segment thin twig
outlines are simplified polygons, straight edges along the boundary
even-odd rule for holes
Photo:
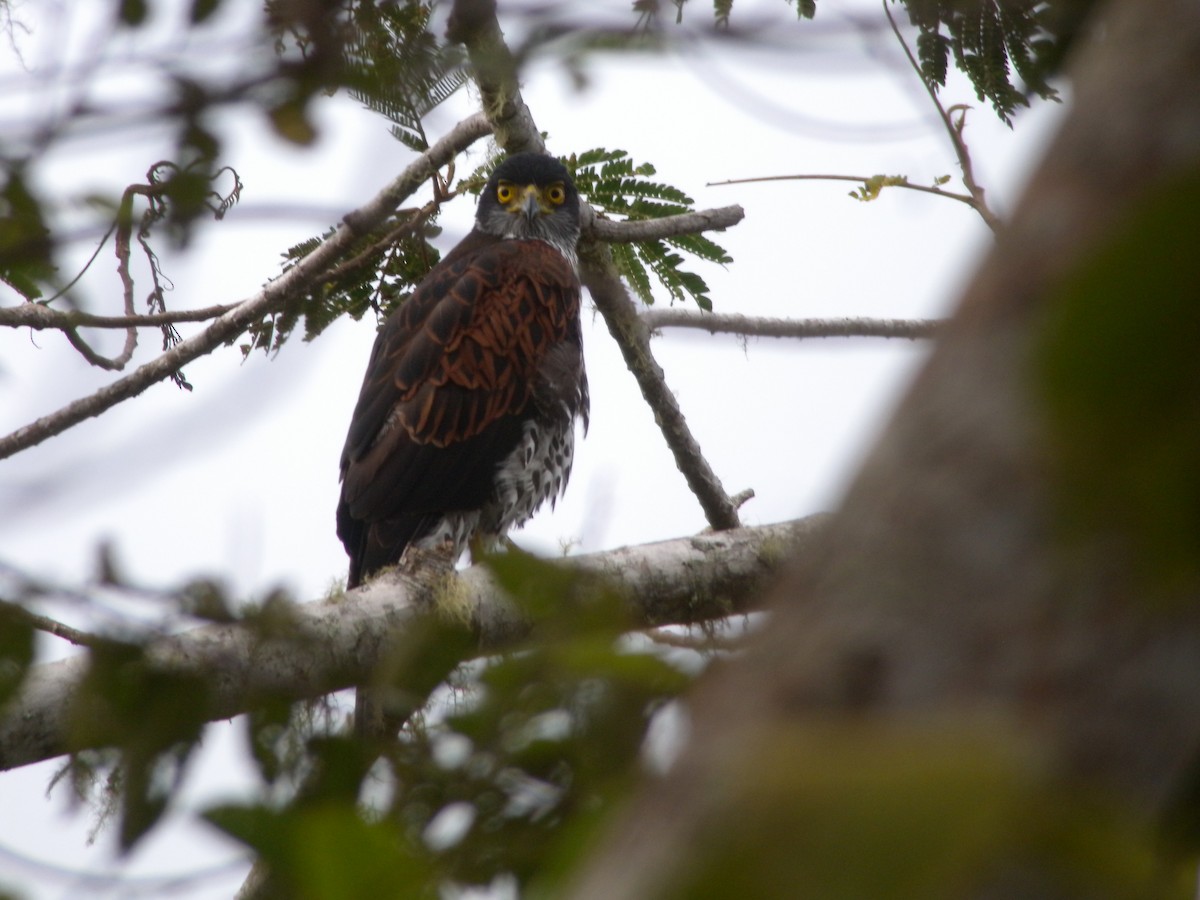
[[[644,632],[648,639],[659,645],[679,649],[692,651],[703,655],[719,652],[730,653],[743,649],[753,636],[745,632],[734,635],[720,635],[704,631],[697,635],[693,628],[681,633],[668,630],[664,627]]]
[[[155,327],[167,324],[177,324],[201,322],[216,318],[236,308],[238,304],[225,304],[196,309],[118,316],[103,316],[75,310],[57,310],[38,302],[0,308],[0,327],[27,327],[37,330],[55,329],[64,330],[82,327],[95,328]]]
[[[30,613],[29,618],[31,623],[36,629],[47,633],[65,640],[77,646],[90,646],[96,643],[96,637],[84,631],[72,627],[45,616],[38,614]]]
[[[24,621],[35,629],[63,639],[77,646],[92,646],[99,640],[96,636],[84,631],[67,625],[44,615],[32,612],[19,603],[0,599],[0,607],[6,610]]]
[[[115,251],[118,261],[118,273],[122,282],[125,319],[136,316],[133,296],[134,282],[129,271],[130,235],[132,224],[132,203],[135,195],[157,196],[164,188],[151,185],[130,185],[123,193],[115,224],[116,230]],[[136,327],[132,324],[125,325],[125,342],[120,354],[114,357],[107,357],[95,351],[78,332],[75,326],[68,325],[60,326],[71,345],[92,365],[110,371],[121,371],[132,358],[137,346],[138,336]],[[108,239],[106,234],[100,246]],[[88,265],[95,259],[95,253]]]
[[[803,319],[797,320],[727,314],[697,313],[686,309],[647,309],[640,314],[641,321],[652,331],[668,328],[685,328],[703,330],[713,334],[734,334],[744,336],[805,339],[810,338],[858,337],[902,338],[911,340],[933,337],[942,323],[936,320],[879,319],[865,318],[819,319]]]
[[[97,258],[104,245],[115,229],[117,224],[114,220],[109,226],[98,242],[95,249],[87,261],[69,282],[63,286],[55,293],[49,297],[38,302],[46,304],[53,302],[62,297],[74,287],[83,277]]]
[[[919,64],[904,38],[892,14],[888,4],[889,0],[881,0],[885,15],[912,68],[924,86],[946,129],[960,165],[964,185],[972,199],[971,205],[993,232],[998,232],[1003,223],[986,203],[984,189],[976,182],[969,150],[963,137],[966,111],[966,106],[954,106],[951,111],[959,111],[959,117],[956,123],[941,103],[934,88],[923,75]]]
[[[862,184],[868,188],[870,182],[880,176],[860,176],[825,174],[801,174],[793,175],[766,176],[709,182],[705,186],[719,186],[777,181],[798,180],[847,181]],[[911,183],[906,180],[890,179],[880,185],[883,187],[894,187],[927,193],[955,200],[977,209],[977,200],[972,196],[942,189],[934,184],[929,186]]]
[[[294,266],[261,290],[222,315],[201,332],[185,340],[135,371],[92,394],[71,403],[56,412],[20,428],[0,440],[0,460],[39,443],[142,392],[155,383],[169,378],[185,364],[208,353],[238,336],[251,324],[281,307],[293,296],[315,282],[358,238],[376,228],[409,196],[431,177],[433,172],[475,141],[489,133],[490,127],[484,115],[475,114],[457,125],[448,134],[415,160],[381,192],[364,206],[347,215],[337,230]]]

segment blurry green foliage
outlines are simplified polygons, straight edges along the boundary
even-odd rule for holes
[[[407,147],[418,152],[428,149],[429,144],[422,122],[423,117],[454,94],[468,80],[461,50],[438,41],[429,30],[432,5],[421,3],[381,3],[361,2],[353,5],[347,15],[352,28],[346,46],[346,84],[351,95],[392,122],[391,134]]]
[[[1196,235],[1200,234],[1200,170],[1164,181],[1119,223],[1110,238],[1082,261],[1062,284],[1044,324],[1035,362],[1036,387],[1044,408],[1064,521],[1074,536],[1116,538],[1155,594],[1177,594],[1193,602],[1200,577],[1200,359],[1195,341],[1200,332],[1200,256],[1195,251]]]
[[[0,709],[18,689],[34,657],[34,625],[20,606],[0,603]]]
[[[788,900],[799,896],[830,900],[987,897],[1124,898],[1189,898],[1190,866],[1166,864],[1145,824],[1098,799],[1057,784],[999,725],[973,726],[960,720],[936,725],[869,724],[849,718],[824,724],[782,725],[766,732],[740,758],[728,760],[728,772],[711,804],[718,808],[699,835],[692,856],[700,865],[671,879],[670,900]]]
[[[440,258],[440,253],[430,240],[441,232],[436,223],[438,208],[428,210],[404,210],[391,217],[378,229],[361,237],[353,244],[345,261],[331,271],[325,280],[311,289],[290,299],[282,309],[250,327],[247,332],[250,342],[242,344],[243,355],[257,349],[272,353],[277,352],[299,324],[303,324],[305,341],[314,339],[340,316],[348,315],[357,321],[370,310],[382,319],[403,302]],[[330,228],[323,236],[311,238],[285,251],[284,272],[317,247],[334,229]]]
[[[22,163],[15,163],[6,167],[3,173],[4,183],[0,191],[0,279],[25,300],[38,300],[43,294],[42,286],[48,283],[53,276],[52,239],[43,215],[39,198],[32,193],[27,183],[26,166]]]
[[[690,679],[653,655],[628,652],[619,641],[628,624],[628,608],[603,582],[513,551],[488,561],[529,621],[532,635],[511,652],[474,663],[475,641],[468,629],[432,618],[400,635],[371,686],[408,719],[397,740],[366,744],[339,736],[310,738],[302,788],[287,804],[255,803],[209,811],[211,821],[257,850],[305,898],[357,897],[362,879],[336,859],[336,849],[360,843],[378,856],[370,862],[349,851],[362,869],[386,878],[396,897],[436,896],[445,885],[486,885],[505,876],[524,882],[570,866],[582,834],[590,831],[635,774],[645,730],[654,711],[684,688]],[[443,830],[448,817],[459,816],[460,826],[447,837]],[[448,677],[456,692],[437,691]]]
[[[116,748],[120,754],[121,815],[119,841],[123,850],[129,850],[159,819],[182,779],[184,768],[209,716],[206,681],[202,675],[187,675],[154,665],[142,644],[113,640],[97,640],[89,649],[89,666],[72,699],[69,714],[69,741],[82,747],[103,746]]]

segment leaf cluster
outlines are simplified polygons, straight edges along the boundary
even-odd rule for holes
[[[123,627],[110,633],[77,633],[85,653],[86,666],[65,712],[65,741],[73,752],[50,786],[66,776],[81,799],[102,783],[98,829],[113,815],[117,816],[119,845],[123,852],[134,848],[160,821],[176,798],[206,724],[212,719],[211,673],[190,671],[177,663],[166,667],[154,650],[177,620],[236,623],[258,639],[297,642],[302,653],[304,637],[295,629],[290,600],[282,591],[270,591],[256,603],[238,603],[220,583],[203,580],[187,583],[172,591],[149,590],[124,580],[105,548],[100,556],[101,583],[94,588],[129,600],[140,599],[169,610],[167,621],[153,628]],[[34,660],[34,637],[48,622],[33,612],[42,601],[62,598],[58,586],[8,572],[5,583],[13,599],[0,600],[0,709],[15,696]]]
[[[664,0],[633,0],[633,11],[639,15],[639,22],[648,23],[658,18]],[[718,27],[727,27],[733,10],[733,0],[713,0],[713,22]],[[789,5],[795,5],[798,18],[811,19],[815,16],[816,0],[787,0]],[[671,4],[676,10],[675,20],[677,24],[682,22],[683,10],[689,0],[671,0]]]
[[[351,248],[348,258],[310,289],[293,297],[277,312],[250,326],[247,331],[249,342],[240,345],[244,356],[255,350],[273,353],[278,351],[299,325],[303,325],[304,341],[313,340],[340,316],[349,315],[357,321],[370,310],[383,319],[404,301],[440,258],[440,253],[430,240],[441,232],[436,223],[438,209],[401,210],[379,228],[359,238]],[[313,237],[290,248],[283,255],[285,273],[314,249],[335,230],[331,227],[323,235]]]
[[[599,148],[563,159],[580,193],[602,215],[619,216],[630,222],[694,212],[694,200],[678,188],[652,179],[657,170],[649,163],[635,164],[625,151]],[[640,299],[648,305],[654,302],[652,281],[665,288],[672,301],[690,299],[706,312],[712,308],[707,285],[700,275],[684,268],[684,254],[723,265],[733,261],[727,252],[708,236],[697,233],[623,244],[613,244],[611,249],[618,268]]]
[[[417,153],[428,149],[429,143],[422,124],[423,117],[450,97],[467,82],[461,49],[439,42],[428,29],[432,6],[424,3],[384,4],[360,1],[348,11],[349,34],[345,48],[346,65],[345,82],[351,95],[392,122],[391,135]]]
[[[1029,93],[1045,99],[1057,99],[1057,92],[1048,81],[1058,72],[1065,54],[1093,0],[1057,0],[1047,3],[1036,0],[903,0],[912,24],[918,28],[917,53],[923,77],[932,86],[944,86],[950,59],[970,78],[979,99],[989,101],[998,115],[1008,124],[1017,108],[1027,106]],[[1014,72],[1022,85],[1014,84]]]

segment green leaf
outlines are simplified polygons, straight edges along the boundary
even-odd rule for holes
[[[979,98],[988,100],[1001,119],[1011,125],[1011,117],[1018,108],[1028,105],[1027,93],[1047,99],[1057,99],[1057,92],[1047,80],[1060,69],[1064,54],[1074,41],[1095,0],[1047,4],[1034,0],[904,0],[911,23],[920,30],[915,44],[922,75],[930,86],[944,86],[951,54],[958,68],[970,78]],[[1014,85],[1013,69],[1023,83]]]
[[[816,4],[815,0],[797,0],[796,4],[798,17],[806,19],[814,19],[816,11]]]
[[[221,0],[192,0],[190,11],[190,21],[194,24],[198,24],[202,23],[212,16],[219,8]]]
[[[121,0],[118,11],[119,20],[125,25],[136,27],[141,25],[145,22],[148,12],[148,6],[145,0]]]
[[[421,888],[431,882],[429,869],[407,848],[397,827],[387,821],[366,822],[351,803],[324,803],[279,811],[260,806],[220,806],[207,810],[205,818],[224,832],[253,848],[270,867],[272,876],[279,878],[290,896],[308,900],[384,900],[436,896]]]
[[[607,583],[596,576],[579,570],[564,562],[544,560],[513,547],[502,553],[489,555],[483,560],[493,574],[497,583],[535,624],[569,625],[573,629],[594,633],[601,631],[618,634],[630,625],[628,612]],[[564,611],[572,610],[569,620],[564,620]]]
[[[869,202],[877,199],[884,187],[905,185],[909,183],[907,176],[897,176],[875,175],[865,180],[862,187],[850,192],[849,196],[862,202]]]
[[[354,7],[349,24],[349,39],[345,47],[345,78],[350,94],[370,109],[383,115],[393,123],[391,133],[399,141],[416,152],[423,152],[429,145],[422,123],[422,118],[466,84],[467,76],[460,48],[439,42],[428,29],[432,6],[420,3],[390,4],[361,3]]]
[[[34,658],[35,644],[35,630],[29,617],[19,607],[0,604],[0,709],[12,697],[20,686]]]
[[[41,285],[48,283],[55,271],[52,256],[52,244],[39,199],[31,190],[26,181],[23,165],[10,165],[5,172],[6,180],[0,194],[0,280],[9,285],[28,301],[42,297]]]
[[[316,140],[317,131],[308,116],[306,98],[294,97],[268,110],[268,117],[272,127],[277,135],[287,141],[299,146],[309,146]]]

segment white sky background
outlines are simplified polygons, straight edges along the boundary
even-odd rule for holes
[[[869,205],[848,199],[849,183],[784,182],[708,188],[709,180],[780,174],[905,174],[919,184],[958,171],[953,151],[919,83],[885,29],[873,41],[850,34],[848,14],[885,26],[878,3],[820,0],[816,22],[800,23],[784,0],[738,0],[733,23],[767,22],[779,48],[696,48],[689,52],[591,58],[586,89],[577,90],[557,60],[538,61],[524,73],[524,96],[554,153],[621,147],[707,207],[742,204],[747,218],[717,238],[736,260],[726,269],[698,262],[718,312],[788,317],[927,317],[945,314],[992,238],[978,217],[961,203],[893,189]],[[63,584],[80,584],[93,576],[97,544],[110,540],[126,573],[137,582],[167,588],[195,575],[217,575],[247,599],[281,584],[302,599],[317,597],[345,574],[345,555],[334,533],[338,456],[373,338],[373,321],[341,322],[311,345],[294,338],[274,360],[226,349],[184,368],[193,394],[166,383],[0,465],[0,562]],[[832,507],[923,355],[921,345],[876,339],[809,341],[750,340],[670,330],[652,346],[704,452],[730,494],[751,487],[757,494],[741,511],[747,524],[781,521]],[[227,113],[216,119],[228,161],[246,182],[242,201],[219,226],[202,229],[185,256],[162,252],[163,269],[175,285],[167,306],[176,309],[242,300],[279,272],[279,253],[373,196],[412,157],[380,119],[344,97],[314,104],[321,137],[314,149],[299,150],[276,139],[257,114]],[[583,552],[686,535],[707,526],[605,328],[588,309],[584,333],[594,412],[566,498],[515,536],[527,548],[553,555],[564,541]],[[207,869],[239,855],[236,848],[178,815],[122,864],[114,861],[109,831],[88,848],[89,813],[70,811],[63,792],[43,798],[54,763],[0,775],[0,887],[33,899],[96,896],[229,897],[245,874],[242,866],[169,892],[155,876]],[[0,431],[5,434],[114,380],[114,375],[89,367],[58,333],[3,330],[0,334]],[[1062,109],[1048,103],[1021,114],[1010,132],[954,72],[943,103],[972,103],[967,133],[980,180],[998,212],[1007,213]],[[161,134],[112,138],[69,143],[47,160],[40,175],[59,197],[97,189],[115,195],[171,150]],[[188,783],[187,802],[195,808],[228,796],[249,779],[237,722],[213,725]],[[26,66],[35,70],[61,60],[61,48],[87,44],[78,14],[99,4],[17,4],[16,15],[33,29],[17,39]],[[120,288],[110,244],[84,281],[92,312],[119,314]],[[475,108],[472,94],[461,93],[426,122],[434,138]],[[469,198],[442,214],[444,251],[465,234],[474,213]],[[110,889],[33,865],[30,859],[68,870],[130,876]],[[0,91],[0,129],[39,107]],[[153,359],[159,344],[156,330],[145,330],[134,365]],[[707,23],[712,6],[699,1],[686,8],[689,25]],[[21,75],[12,51],[0,53],[0,78]],[[41,14],[55,8],[58,31],[50,41]],[[613,0],[605,7],[627,24],[628,2]],[[123,335],[112,333],[97,342],[115,352]],[[78,610],[54,608],[62,617],[87,623]],[[480,143],[460,172],[483,158]],[[93,248],[80,246],[73,258],[82,264]],[[144,277],[135,291],[140,305],[149,287]],[[63,645],[46,641],[46,653],[63,654]],[[234,27],[227,12],[215,30]],[[19,300],[0,287],[0,303]]]

